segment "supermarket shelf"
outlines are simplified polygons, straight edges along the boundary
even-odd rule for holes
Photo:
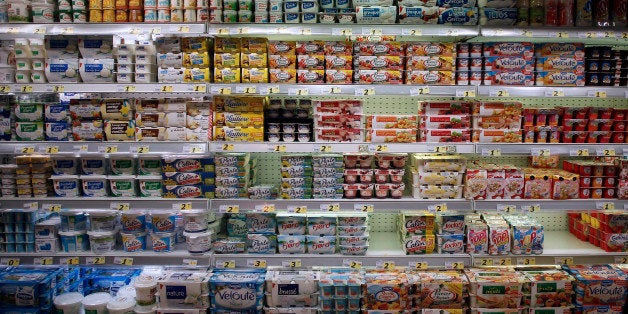
[[[152,93],[196,93],[203,94],[207,91],[207,87],[206,83],[184,84],[154,83],[103,83],[99,84],[85,83],[34,83],[32,84],[6,84],[0,85],[0,91],[3,93],[49,93],[53,92],[90,93]]]
[[[244,143],[246,142],[215,142],[210,144],[210,150],[216,152],[279,152],[302,153],[316,153],[320,152],[325,153],[385,152],[398,153],[423,152],[440,152],[474,153],[474,146],[470,143],[455,144],[443,143],[333,143],[329,142],[316,143],[310,142],[306,143],[264,142]]]
[[[547,265],[563,263],[562,259],[567,259],[571,258],[574,264],[596,264],[615,263],[623,261],[628,256],[628,252],[607,252],[587,242],[581,241],[567,231],[545,231],[544,238],[544,250],[542,254],[536,255],[493,255],[479,254],[473,255],[473,265],[481,265],[483,259],[489,259],[493,261],[493,265],[499,265],[498,261],[502,259],[510,259],[511,264],[526,264],[525,260],[528,259],[528,264]]]
[[[580,97],[603,98],[609,97],[618,98],[628,98],[628,94],[625,87],[600,87],[594,86],[572,87],[548,86],[487,86],[481,85],[477,87],[478,89],[478,96],[484,97],[488,96],[493,97],[547,97],[551,98],[572,97]]]
[[[486,156],[491,156],[491,151],[493,151],[493,156],[498,155],[510,154],[529,155],[540,155],[544,149],[544,154],[571,156],[622,156],[624,151],[628,152],[628,145],[616,143],[600,144],[588,144],[574,143],[572,144],[562,143],[475,143],[476,153]]]
[[[508,207],[515,206],[516,212],[545,211],[557,211],[580,210],[592,210],[613,207],[619,209],[624,209],[628,204],[628,200],[608,199],[580,199],[558,200],[534,199],[503,199],[499,200],[475,200],[473,206],[474,210],[480,211],[484,210],[493,211],[509,211]]]
[[[72,153],[78,155],[94,153],[145,154],[202,154],[207,152],[207,142],[187,142],[183,143],[175,142],[147,142],[143,141],[139,142],[50,142],[3,142],[0,146],[0,154],[47,153],[53,154]]]
[[[208,30],[209,35],[285,35],[302,36],[306,35],[333,36],[367,36],[390,35],[399,35],[417,37],[427,36],[448,37],[471,37],[479,35],[479,26],[463,27],[436,25],[426,25],[416,26],[397,24],[382,25],[362,24],[210,24]]]
[[[0,201],[0,205],[3,209],[12,208],[36,208],[44,210],[50,210],[53,205],[59,205],[61,209],[83,209],[87,210],[94,209],[116,209],[131,210],[135,209],[166,210],[180,209],[184,203],[186,208],[199,209],[207,209],[209,200],[205,199],[170,199],[150,197],[151,198],[113,197],[46,197],[44,198],[4,198]]]
[[[470,211],[472,202],[468,200],[425,200],[409,198],[395,199],[374,199],[301,199],[287,200],[283,199],[269,200],[233,199],[211,199],[210,204],[212,209],[220,211],[226,211],[227,207],[237,205],[240,212],[257,211],[263,210],[264,206],[269,207],[274,206],[275,211],[287,211],[294,212],[299,207],[308,213],[336,211],[345,212],[377,212],[396,213],[402,210],[427,210],[437,205],[447,204],[447,210],[464,211]]]
[[[499,37],[514,37],[529,38],[533,39],[538,38],[542,38],[547,39],[552,38],[567,41],[600,40],[615,41],[628,38],[628,29],[624,28],[591,28],[569,27],[530,27],[526,28],[506,27],[493,27],[483,26],[480,31],[480,35],[485,38]]]
[[[193,34],[202,34],[206,32],[206,27],[205,23],[175,23],[171,24],[159,23],[86,23],[72,24],[54,23],[48,24],[20,23],[0,24],[0,34],[14,34],[18,37],[24,37],[24,35],[101,35],[116,35],[121,36],[125,34],[151,34],[155,35],[166,34],[175,34],[179,35],[188,33]]]

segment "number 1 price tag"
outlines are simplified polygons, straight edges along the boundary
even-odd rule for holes
[[[114,264],[121,265],[132,266],[134,261],[134,259],[130,257],[115,257],[114,260]]]
[[[573,265],[574,263],[573,257],[556,257],[554,258],[555,264],[562,265]]]
[[[476,93],[475,90],[457,90],[456,93],[456,97],[467,97],[471,98],[476,97]]]
[[[501,156],[501,149],[497,148],[488,148],[486,149],[482,149],[482,156],[495,157]]]
[[[42,204],[42,209],[45,211],[56,213],[60,212],[62,208],[62,205],[60,204]]]
[[[613,210],[616,208],[614,202],[596,202],[596,208],[600,210]]]
[[[77,257],[66,257],[60,259],[60,264],[69,265],[78,265],[79,263],[79,258]]]
[[[52,265],[53,263],[53,258],[51,257],[36,257],[35,259],[34,257],[33,263],[36,265]]]

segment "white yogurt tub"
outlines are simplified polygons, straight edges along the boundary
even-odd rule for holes
[[[90,224],[90,230],[99,232],[106,231],[114,231],[116,228],[118,220],[118,212],[115,210],[91,210],[87,212]]]
[[[139,194],[140,197],[162,197],[162,176],[138,176]]]
[[[189,232],[202,232],[207,230],[207,212],[203,210],[186,210],[181,212],[183,217],[184,227],[184,231]]]
[[[106,158],[103,156],[81,156],[81,167],[83,175],[90,175],[94,174],[105,175],[106,173]]]
[[[60,230],[59,237],[61,244],[62,251],[67,253],[70,252],[80,252],[87,251],[89,242],[86,231],[69,231],[65,232]]]
[[[107,176],[110,185],[111,195],[115,197],[132,197],[136,196],[136,181],[135,176],[129,175],[122,175],[118,176]]]
[[[74,197],[79,196],[78,176],[74,175],[54,175],[50,177],[53,182],[53,185],[55,196],[62,197]]]
[[[90,197],[103,197],[107,196],[107,177],[103,175],[84,175],[80,177],[82,185],[83,196]]]
[[[54,298],[53,302],[58,314],[80,314],[82,311],[82,303],[84,298],[82,294],[77,292],[73,292],[69,293],[64,293],[59,295]]]
[[[140,305],[136,306],[134,310],[135,312],[135,314],[156,314],[156,307],[154,306],[138,306]]]
[[[147,236],[145,231],[144,233],[121,233],[121,237],[123,246],[123,250],[126,252],[140,252],[146,250],[146,240]]]
[[[78,172],[78,157],[72,154],[56,154],[51,157],[53,169],[54,174],[61,175],[63,174],[68,175],[76,175]]]
[[[91,249],[92,253],[99,254],[110,252],[115,249],[116,241],[116,232],[112,231],[94,232],[88,232],[90,244]]]
[[[136,293],[135,288],[129,285],[124,285],[117,290],[116,296],[120,297],[121,296],[127,297],[135,299],[136,297]]]
[[[151,306],[156,304],[157,282],[156,277],[142,274],[136,278],[133,284],[136,294],[135,298],[138,306]]]
[[[210,251],[212,246],[212,242],[211,240],[212,236],[212,232],[201,232],[195,233],[183,232],[186,239],[186,244],[187,250],[191,253],[204,253]]]
[[[116,297],[111,300],[107,305],[107,309],[109,314],[133,314],[136,303],[134,299],[126,296],[119,296],[121,297]]]
[[[130,156],[110,156],[108,160],[109,162],[109,168],[112,175],[134,175],[135,173],[136,161],[134,157]]]
[[[81,231],[86,230],[87,224],[87,218],[84,212],[80,210],[66,210],[60,212],[61,224],[61,231]]]
[[[85,312],[85,314],[107,314],[107,306],[108,302],[110,302],[112,298],[110,294],[105,292],[100,292],[94,293],[85,296],[82,302]]]

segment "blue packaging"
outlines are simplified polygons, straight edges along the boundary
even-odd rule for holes
[[[78,159],[74,156],[56,156],[56,155],[52,157],[53,171],[55,175],[73,175],[77,174],[78,164]]]
[[[478,15],[478,8],[464,8],[457,7],[445,9],[440,11],[438,20],[438,24],[455,25],[477,25],[479,20]]]
[[[214,160],[212,157],[202,156],[197,157],[193,156],[181,155],[173,155],[169,156],[164,156],[162,159],[162,172],[193,172],[202,171],[209,172],[213,171],[214,165]]]
[[[274,213],[246,213],[246,221],[247,231],[251,233],[276,233],[276,221]]]
[[[45,122],[45,137],[47,141],[68,141],[69,137],[70,128],[70,124],[66,122]]]
[[[510,26],[515,25],[518,19],[518,8],[482,8],[480,12],[481,15],[480,20],[480,25],[499,26]]]
[[[151,219],[152,231],[156,233],[165,232],[174,232],[176,228],[176,224],[177,214],[173,213],[165,213],[151,213]]]
[[[163,198],[210,198],[210,196],[215,189],[211,186],[199,184],[194,185],[163,185]]]
[[[245,271],[236,271],[216,270],[209,279],[212,310],[227,310],[244,311],[261,309],[263,306],[265,276],[263,272]]]
[[[80,252],[87,251],[89,246],[89,240],[86,231],[70,231],[66,232],[63,231],[59,232],[59,237],[62,251],[67,253],[70,252]]]
[[[61,222],[61,226],[60,231],[79,231],[86,230],[87,226],[87,217],[85,213],[81,211],[62,211],[60,214]]]
[[[247,236],[247,252],[257,254],[275,254],[277,249],[277,235],[270,233],[248,233]]]
[[[213,251],[218,254],[233,254],[244,253],[246,248],[246,242],[244,238],[238,237],[230,237],[226,238],[219,238],[213,242]]]
[[[45,122],[67,122],[69,115],[69,104],[64,104],[60,103],[58,104],[45,104],[44,113],[45,118]]]
[[[175,244],[175,233],[153,233],[151,235],[152,243],[152,247],[154,252],[170,252],[174,248]]]
[[[443,254],[460,254],[464,253],[465,246],[464,241],[465,234],[438,234],[437,237],[437,245],[438,253]]]
[[[162,175],[162,181],[163,185],[189,185],[202,184],[207,185],[214,184],[215,178],[215,173],[211,172],[197,172],[193,173],[185,172],[163,172]]]
[[[247,227],[246,216],[242,214],[231,214],[227,220],[227,233],[229,236],[244,237],[247,233]]]
[[[146,213],[143,211],[126,211],[121,213],[121,223],[123,232],[141,232],[145,231],[146,227]]]

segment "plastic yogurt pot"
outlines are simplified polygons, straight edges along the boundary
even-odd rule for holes
[[[107,314],[107,306],[108,302],[110,302],[112,298],[110,294],[105,292],[99,292],[97,293],[93,293],[85,296],[82,302],[85,314]]]
[[[134,310],[136,303],[134,299],[126,296],[119,296],[121,297],[116,297],[109,301],[107,305],[107,309],[109,314],[125,314],[134,313]]]
[[[156,176],[150,175],[152,176],[138,176],[139,194],[140,197],[162,197],[162,176]]]
[[[78,172],[78,159],[75,155],[67,154],[56,154],[51,157],[53,169],[54,174],[59,175],[63,174],[68,175],[76,175]]]
[[[202,232],[207,230],[207,212],[203,210],[186,210],[182,212],[183,219],[184,225],[184,232]]]
[[[211,250],[212,244],[211,237],[212,239],[212,232],[199,232],[195,233],[183,232],[186,239],[186,244],[187,250],[191,253],[203,253],[207,252]]]
[[[100,254],[112,251],[115,249],[116,243],[116,232],[112,231],[94,232],[88,232],[90,244],[91,252],[96,254]]]
[[[60,230],[59,234],[59,238],[61,243],[61,247],[63,252],[80,252],[87,251],[89,242],[86,231],[69,231],[65,232]]]
[[[53,181],[53,185],[55,196],[62,197],[74,197],[79,196],[79,190],[78,179],[79,177],[75,175],[52,175],[51,180]]]
[[[87,219],[86,215],[83,211],[77,210],[69,210],[60,212],[61,224],[60,231],[81,231],[86,230],[87,224]]]
[[[177,214],[170,212],[151,212],[151,219],[152,231],[156,233],[167,232],[174,232],[176,225]]]
[[[126,252],[138,252],[142,251],[146,249],[146,232],[142,233],[121,233],[121,237],[123,246],[123,250]]]
[[[133,287],[135,288],[136,294],[135,298],[138,306],[145,306],[154,305],[156,302],[157,284],[157,280],[154,276],[146,275],[140,275],[134,280]]]
[[[146,211],[126,211],[121,213],[121,219],[122,231],[127,233],[132,232],[144,232],[146,229]]]
[[[136,293],[135,288],[129,285],[124,285],[117,290],[116,296],[123,296],[127,297],[134,298],[136,297]]]
[[[136,183],[135,176],[129,175],[122,175],[118,176],[109,176],[107,177],[109,181],[110,185],[111,195],[115,197],[132,197],[136,196]]]
[[[115,210],[91,210],[87,212],[90,224],[90,230],[99,232],[104,231],[114,231],[116,228],[118,220],[118,212]]]
[[[110,172],[113,175],[134,175],[135,173],[136,161],[134,157],[130,156],[110,156],[108,160]]]
[[[143,155],[138,157],[138,161],[137,172],[138,175],[160,175],[162,171],[161,164],[161,156],[157,155],[151,156],[145,156]]]
[[[89,175],[93,174],[106,175],[106,158],[103,156],[81,156],[81,169],[83,175]]]
[[[83,196],[90,197],[103,197],[107,196],[107,177],[103,175],[84,175],[79,177],[82,184]]]
[[[56,313],[61,314],[80,314],[82,309],[82,303],[84,299],[83,294],[76,292],[69,293],[64,293],[59,295],[54,298],[53,302],[56,309]]]
[[[175,233],[151,233],[152,247],[154,252],[170,252],[174,247],[175,243]]]

